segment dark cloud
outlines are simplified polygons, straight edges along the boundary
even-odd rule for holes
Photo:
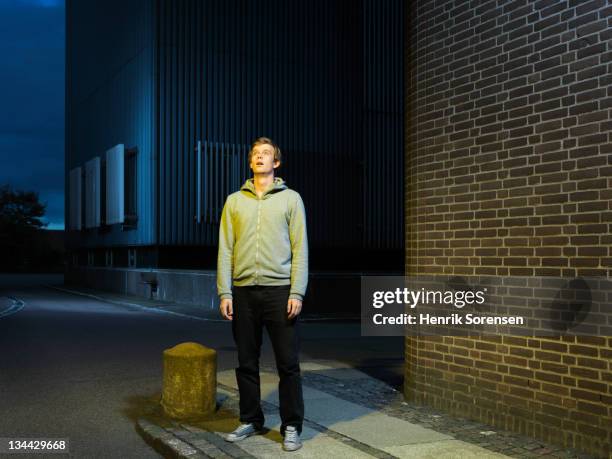
[[[0,53],[2,60],[0,67],[0,98],[3,108],[0,112],[0,183],[9,183],[18,189],[37,191],[42,201],[48,204],[45,220],[57,227],[63,227],[64,211],[64,99],[65,31],[64,2],[55,0],[0,0]]]

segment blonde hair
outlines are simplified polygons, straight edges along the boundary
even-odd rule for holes
[[[249,164],[251,161],[254,149],[257,145],[268,144],[272,146],[274,150],[274,161],[278,161],[281,162],[281,151],[277,144],[271,139],[267,137],[259,137],[252,143],[250,149],[248,159]]]

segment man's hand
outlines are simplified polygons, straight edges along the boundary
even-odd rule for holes
[[[300,314],[302,307],[302,300],[290,298],[288,302],[287,308],[288,318],[291,319],[295,317],[299,314]]]
[[[220,310],[221,314],[224,318],[228,320],[232,320],[233,316],[233,300],[228,298],[224,299],[221,299],[220,306]]]

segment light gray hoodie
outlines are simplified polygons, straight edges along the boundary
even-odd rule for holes
[[[228,196],[223,209],[219,232],[219,245],[217,269],[217,289],[220,299],[232,298],[232,281],[234,286],[263,285],[291,285],[289,298],[303,299],[308,281],[308,248],[305,209],[299,193],[288,188],[282,178],[276,176],[272,185],[259,198],[256,193],[253,179],[248,179],[240,190]]]

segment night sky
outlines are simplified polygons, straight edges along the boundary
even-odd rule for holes
[[[10,183],[14,189],[39,192],[40,202],[48,203],[44,221],[49,223],[46,229],[64,229],[64,143],[65,21],[63,0],[0,0],[0,54],[2,58],[0,65],[0,97],[2,108],[0,112],[0,184]]]

